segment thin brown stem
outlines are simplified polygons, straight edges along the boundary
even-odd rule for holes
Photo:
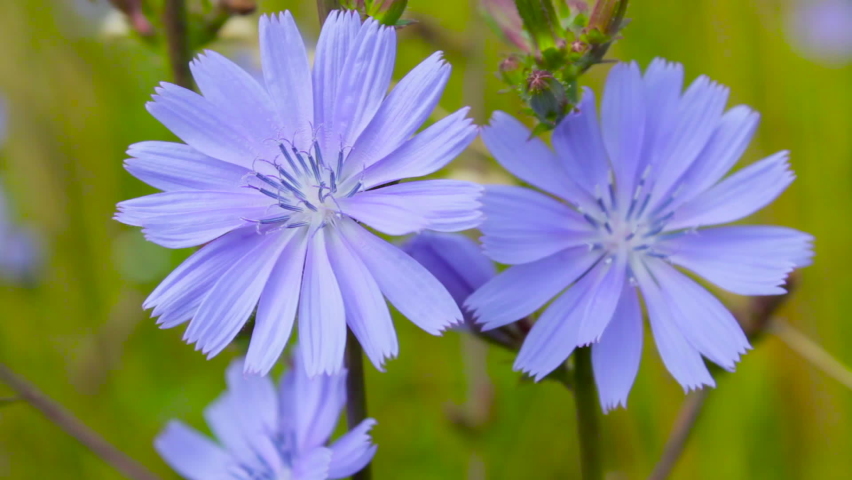
[[[192,88],[192,78],[189,63],[191,59],[191,50],[188,35],[187,13],[185,0],[165,0],[163,15],[163,22],[165,30],[170,67],[173,74],[173,79],[176,84],[188,89]]]
[[[661,457],[647,480],[664,480],[669,476],[682,454],[700,415],[703,406],[710,391],[710,388],[704,388],[690,394],[682,406]]]
[[[125,476],[133,480],[160,480],[157,476],[112,445],[80,421],[62,406],[42,393],[34,386],[14,373],[4,365],[0,364],[0,380],[14,390],[20,398],[35,408],[47,418]]]

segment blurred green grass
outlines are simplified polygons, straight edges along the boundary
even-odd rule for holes
[[[0,5],[0,90],[9,103],[9,142],[0,149],[0,168],[20,218],[41,231],[49,248],[48,266],[38,287],[0,286],[0,360],[42,388],[114,444],[167,479],[175,477],[152,450],[152,438],[170,417],[179,417],[201,427],[201,410],[223,390],[223,370],[236,348],[210,361],[181,341],[181,328],[161,332],[140,308],[145,296],[189,251],[172,252],[142,242],[138,233],[111,220],[116,202],[153,191],[122,170],[126,146],[136,141],[174,138],[145,111],[144,104],[157,82],[170,79],[163,56],[129,38],[102,39],[79,34],[73,13],[48,0],[34,0]],[[849,231],[852,100],[850,68],[825,68],[795,55],[782,31],[784,4],[773,0],[707,0],[654,2],[635,0],[628,15],[633,20],[611,56],[645,63],[657,56],[684,63],[689,80],[702,73],[731,87],[731,104],[746,103],[764,115],[758,136],[744,159],[750,162],[781,149],[789,149],[798,179],[781,200],[749,222],[772,222],[801,229],[817,236],[815,264],[803,271],[802,287],[781,314],[847,364],[852,364]],[[376,479],[552,479],[577,478],[579,470],[572,398],[556,384],[529,385],[511,371],[512,356],[493,349],[487,350],[487,372],[494,394],[470,405],[491,411],[477,431],[462,430],[451,421],[450,406],[471,399],[469,363],[477,364],[481,351],[454,333],[436,339],[399,320],[401,354],[382,375],[368,367],[369,405],[379,424],[374,431],[379,450],[374,467]],[[845,478],[852,469],[851,393],[813,368],[772,337],[765,339],[713,393],[674,478],[695,479],[752,479]],[[479,20],[475,2],[413,0],[409,10],[442,32],[454,72],[441,106],[450,111],[471,103],[481,124],[495,108],[517,113],[520,106],[503,88],[493,73],[506,47]],[[604,445],[611,478],[644,478],[654,466],[684,395],[662,366],[646,336],[645,358],[627,408],[604,417]],[[120,475],[24,404],[0,407],[0,478],[114,479]],[[405,72],[436,49],[434,41],[403,30],[396,73]],[[260,1],[261,11],[295,10],[306,37],[318,34],[313,2]],[[453,174],[492,179],[496,165],[468,152]],[[596,67],[586,82],[599,89],[607,67]],[[0,385],[0,396],[11,394]]]

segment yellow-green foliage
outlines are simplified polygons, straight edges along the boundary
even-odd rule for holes
[[[237,347],[209,361],[181,341],[182,327],[161,332],[140,306],[145,296],[189,251],[173,252],[143,242],[139,232],[110,220],[116,202],[153,191],[122,170],[123,151],[131,142],[174,138],[145,111],[144,103],[158,81],[170,78],[162,52],[131,38],[103,40],[86,36],[71,13],[50,0],[3,1],[0,10],[0,88],[10,108],[9,142],[0,151],[0,168],[20,219],[38,228],[50,250],[42,284],[33,288],[0,286],[0,360],[42,388],[114,444],[167,479],[177,478],[152,450],[152,438],[170,417],[179,417],[201,428],[202,410],[223,388],[223,371]],[[852,364],[852,266],[849,205],[852,200],[852,69],[822,67],[796,55],[783,32],[784,4],[768,0],[633,1],[628,16],[633,21],[609,56],[646,62],[658,55],[684,64],[689,80],[702,73],[732,88],[731,102],[749,104],[764,115],[757,137],[745,158],[748,163],[781,149],[790,149],[797,182],[771,207],[751,220],[792,226],[816,235],[816,263],[803,272],[802,288],[780,314],[848,364]],[[376,479],[577,479],[579,471],[572,396],[553,381],[534,387],[511,371],[511,355],[487,349],[487,371],[494,389],[491,400],[479,372],[484,349],[454,333],[432,338],[406,321],[397,321],[402,355],[382,375],[368,366],[369,409],[379,422],[374,432],[379,448],[374,467]],[[722,378],[674,475],[682,479],[741,479],[847,478],[852,469],[852,393],[829,379],[770,336],[747,355],[736,373]],[[476,0],[411,0],[408,15],[423,19],[421,25],[402,30],[397,72],[405,72],[435,49],[444,49],[455,69],[441,107],[450,110],[472,103],[477,121],[483,123],[494,108],[516,113],[522,108],[494,74],[506,47],[478,16]],[[618,410],[604,418],[606,467],[620,478],[644,478],[657,460],[684,394],[666,372],[646,338],[645,358],[627,410]],[[0,479],[119,479],[119,474],[23,403],[0,407]],[[318,30],[313,1],[260,1],[261,11],[295,10],[305,35],[315,38]],[[497,164],[470,151],[452,173],[493,179]],[[607,67],[598,65],[583,79],[598,89]],[[459,412],[473,419],[474,428],[459,427]],[[442,35],[427,41],[419,32],[435,29]],[[0,396],[12,395],[0,384]]]

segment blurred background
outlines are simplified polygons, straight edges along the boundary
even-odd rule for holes
[[[60,403],[113,444],[166,479],[177,478],[154,452],[151,440],[170,418],[178,417],[203,430],[201,412],[224,388],[223,372],[230,359],[241,352],[238,344],[210,362],[181,341],[182,327],[161,332],[140,306],[146,296],[190,251],[171,251],[145,242],[138,231],[111,220],[116,202],[154,192],[121,168],[127,146],[137,141],[174,139],[143,107],[157,82],[171,79],[164,44],[143,40],[105,0],[0,1],[0,181],[7,203],[0,219],[19,235],[20,258],[35,258],[25,270],[0,277],[0,360]],[[703,73],[731,88],[731,104],[749,104],[764,116],[744,164],[783,149],[790,149],[798,180],[775,204],[747,221],[788,225],[816,235],[816,263],[802,272],[800,288],[778,314],[845,364],[852,365],[852,255],[849,250],[852,179],[852,0],[693,0],[633,1],[627,16],[633,20],[609,57],[636,60],[643,66],[656,56],[683,63],[689,80]],[[513,355],[456,332],[433,338],[402,319],[397,322],[402,354],[382,374],[367,366],[369,410],[379,423],[373,433],[379,449],[373,465],[376,479],[566,479],[580,476],[573,399],[556,381],[533,386],[511,370]],[[746,356],[735,374],[720,377],[672,478],[688,479],[761,479],[849,478],[852,467],[852,392],[795,353],[775,335],[768,335]],[[420,22],[401,31],[395,79],[439,48],[455,68],[441,106],[445,112],[470,104],[477,123],[485,123],[494,109],[517,114],[522,106],[494,74],[509,47],[483,18],[478,0],[410,0],[407,16]],[[654,468],[685,396],[661,363],[647,336],[644,360],[627,408],[603,417],[606,467],[612,479],[644,478]],[[0,479],[119,479],[121,475],[23,402],[0,403]],[[210,46],[251,67],[257,67],[256,14],[228,20]],[[472,148],[445,174],[490,183],[510,181],[480,149]],[[313,43],[319,28],[314,1],[259,0],[258,13],[292,9],[305,36]],[[596,66],[583,81],[598,90],[608,67]],[[745,304],[742,298],[722,297],[734,309]],[[0,398],[13,397],[13,391],[0,384]]]

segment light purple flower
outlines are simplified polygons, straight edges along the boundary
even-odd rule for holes
[[[702,356],[730,371],[750,345],[732,314],[712,295],[676,267],[684,267],[725,290],[742,295],[769,295],[783,293],[781,286],[791,269],[810,263],[812,236],[791,229],[766,226],[715,226],[740,219],[766,206],[793,181],[786,152],[777,153],[723,178],[746,149],[758,124],[758,115],[743,105],[724,111],[729,90],[701,76],[682,94],[683,67],[656,59],[643,75],[635,63],[619,64],[609,74],[598,123],[594,95],[587,89],[577,112],[568,116],[552,134],[553,151],[514,118],[497,111],[482,137],[497,161],[514,175],[547,193],[511,186],[489,186],[483,199],[485,253],[498,262],[513,265],[474,293],[466,302],[486,329],[499,327],[536,311],[554,298],[530,331],[513,367],[541,379],[566,360],[575,347],[592,344],[595,376],[604,410],[625,404],[640,364],[643,331],[639,292],[644,299],[657,348],[668,370],[686,390],[715,385]]]
[[[414,135],[435,109],[451,70],[437,52],[411,71],[386,95],[394,66],[395,30],[368,19],[363,25],[357,13],[331,13],[319,38],[314,66],[310,68],[302,40],[290,13],[260,19],[260,38],[264,85],[217,53],[208,52],[192,63],[193,74],[204,96],[164,83],[147,109],[186,143],[144,142],[130,147],[126,168],[138,178],[166,192],[119,203],[118,220],[142,227],[147,239],[173,249],[207,244],[165,279],[145,302],[164,329],[190,321],[184,338],[211,357],[226,347],[257,307],[256,322],[246,360],[247,371],[268,372],[287,342],[297,313],[301,346],[309,374],[332,373],[341,368],[348,324],[378,369],[385,359],[398,355],[397,340],[385,298],[415,324],[434,335],[463,318],[447,290],[415,260],[364,228],[361,223],[392,236],[427,230],[457,231],[475,227],[480,221],[478,184],[453,180],[427,180],[390,184],[402,179],[430,174],[446,165],[471,142],[477,133],[463,108]]]
[[[413,237],[401,245],[402,249],[420,263],[444,285],[460,307],[472,293],[496,275],[496,269],[492,261],[484,255],[479,245],[463,234],[451,233],[424,232]],[[463,331],[475,331],[492,339],[502,345],[516,345],[521,334],[508,327],[482,332],[469,311],[463,309],[465,323],[457,328]]]
[[[841,65],[849,63],[852,58],[852,0],[799,0],[794,2],[787,15],[787,23],[786,28],[789,41],[795,49],[807,57],[823,63]]]
[[[283,480],[317,480],[345,478],[361,470],[372,460],[377,448],[371,441],[369,431],[377,422],[369,418],[331,444],[327,445],[346,400],[345,382],[346,371],[342,370],[333,375],[308,376],[298,352],[293,355],[294,363],[276,387],[268,377],[244,374],[243,360],[234,360],[226,372],[228,391],[205,410],[205,418],[218,443],[176,420],[171,421],[155,441],[155,448],[168,464],[183,477],[190,480]]]
[[[461,234],[425,232],[411,238],[401,245],[402,250],[420,263],[440,281],[447,289],[457,304],[462,305],[469,295],[497,274],[496,270],[491,260],[486,257],[476,243],[466,236]]]

